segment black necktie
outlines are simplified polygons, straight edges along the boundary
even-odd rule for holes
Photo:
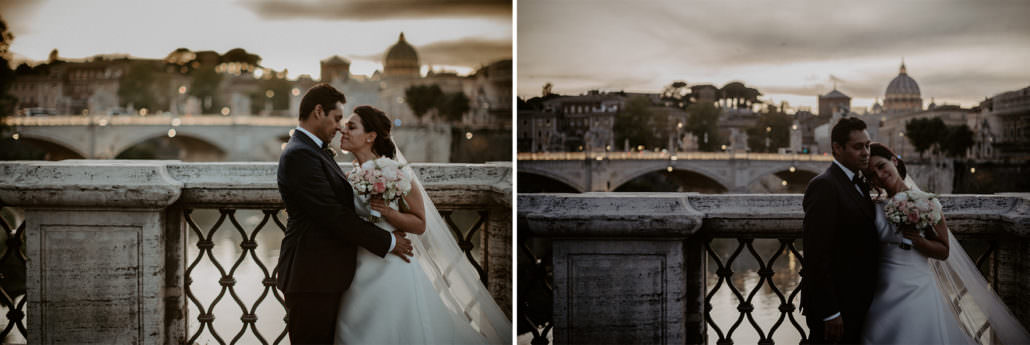
[[[868,187],[869,186],[865,183],[864,179],[857,174],[856,173],[853,177],[852,182],[857,186],[858,186],[861,191],[861,195],[864,197],[867,195]]]

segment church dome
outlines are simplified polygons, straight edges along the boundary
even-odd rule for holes
[[[405,76],[412,77],[418,77],[420,66],[418,60],[418,56],[413,46],[406,42],[403,32],[401,33],[398,42],[393,45],[387,52],[384,63],[384,75],[387,77],[401,77]]]
[[[920,96],[920,90],[916,81],[907,74],[904,64],[901,65],[899,76],[898,74],[889,84],[886,90],[885,96],[897,95],[914,96]]]
[[[920,89],[916,81],[908,75],[904,62],[901,63],[899,73],[889,84],[885,92],[884,107],[888,112],[901,112],[918,111],[922,109],[922,102]]]

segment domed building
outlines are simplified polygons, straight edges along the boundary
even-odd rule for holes
[[[387,52],[384,62],[384,70],[383,77],[388,79],[397,78],[415,78],[419,77],[420,66],[417,54],[413,46],[406,42],[403,32],[400,34],[398,42],[393,45]]]
[[[915,80],[908,75],[906,69],[904,62],[901,63],[899,74],[889,84],[885,93],[884,106],[884,110],[889,113],[902,113],[920,111],[922,110],[922,100],[919,87]]]

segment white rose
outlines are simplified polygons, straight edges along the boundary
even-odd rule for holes
[[[930,202],[926,199],[920,199],[915,202],[915,205],[921,213],[930,212],[931,210]]]
[[[384,167],[382,170],[383,176],[389,180],[393,180],[397,179],[399,172],[395,167],[389,166],[391,167]]]

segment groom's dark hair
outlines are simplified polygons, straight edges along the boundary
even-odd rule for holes
[[[344,95],[333,87],[326,83],[320,83],[311,87],[305,94],[300,102],[299,117],[300,122],[306,120],[314,110],[317,105],[322,105],[322,109],[327,113],[336,107],[336,103],[346,103],[346,99]]]
[[[842,147],[846,146],[852,131],[859,131],[866,130],[867,126],[865,122],[855,117],[846,117],[840,119],[837,124],[834,125],[831,132],[831,139],[833,143],[837,143]]]

